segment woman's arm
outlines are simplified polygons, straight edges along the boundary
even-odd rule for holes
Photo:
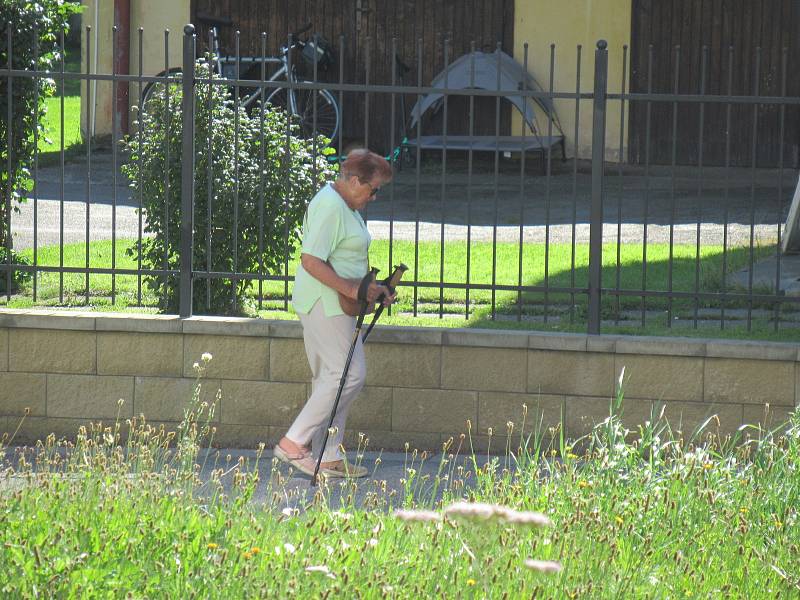
[[[340,277],[328,263],[315,256],[304,253],[301,256],[301,265],[310,275],[325,285],[333,289],[344,296],[357,300],[360,282],[354,282],[351,280]],[[396,295],[390,295],[387,289],[382,285],[375,282],[371,283],[367,292],[367,300],[371,302],[375,300],[382,294],[386,294],[386,299],[385,303],[389,304],[394,301]]]
[[[301,256],[301,265],[310,275],[325,285],[346,296],[357,300],[358,285],[347,279],[340,277],[328,263],[315,256],[304,253]]]

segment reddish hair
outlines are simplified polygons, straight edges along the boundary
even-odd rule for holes
[[[341,166],[341,172],[343,176],[355,176],[365,183],[369,183],[375,179],[379,179],[383,181],[389,181],[393,176],[393,171],[389,162],[383,157],[366,149],[355,149],[350,152]]]

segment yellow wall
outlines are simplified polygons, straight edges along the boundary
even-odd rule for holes
[[[130,15],[130,61],[129,70],[131,75],[139,75],[139,27],[143,28],[142,63],[144,76],[153,75],[165,69],[164,30],[169,29],[169,66],[180,66],[182,61],[182,44],[183,26],[190,21],[190,0],[131,0]],[[114,0],[83,0],[84,10],[82,15],[84,31],[82,37],[82,71],[86,71],[86,60],[90,60],[90,72],[108,74],[112,73],[112,31],[114,15]],[[112,117],[113,111],[112,86],[111,82],[91,82],[89,86],[89,97],[92,102],[92,111],[97,110],[87,130],[86,109],[82,110],[81,124],[83,136],[92,131],[94,137],[109,136],[112,131]],[[138,103],[138,84],[130,84],[130,105]],[[85,29],[87,25],[92,26],[91,43],[87,57],[87,43]],[[81,90],[81,106],[86,107],[86,87],[84,83]],[[129,121],[132,125],[134,118],[132,114]],[[96,43],[98,52],[95,56]]]
[[[630,45],[631,17],[631,0],[515,0],[514,58],[522,65],[524,58],[524,43],[528,43],[528,70],[546,91],[550,88],[550,45],[555,44],[555,65],[553,71],[553,92],[575,93],[577,84],[577,46],[582,45],[580,88],[582,93],[592,92],[594,84],[594,53],[598,39],[605,39],[608,43],[608,93],[619,93],[622,81],[623,45]],[[574,99],[556,99],[555,108],[565,134],[567,155],[576,157],[589,158],[591,154],[592,110],[591,101],[581,101],[577,145],[575,139],[575,119],[576,103]],[[619,156],[620,106],[618,101],[608,102],[608,113],[606,125],[606,158],[615,159]],[[519,113],[514,110],[514,132],[521,134],[522,122]],[[538,114],[537,118],[542,134],[547,134],[547,119]]]

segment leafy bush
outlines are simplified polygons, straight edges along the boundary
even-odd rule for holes
[[[11,264],[28,265],[31,263],[20,255],[12,250],[10,252],[10,262],[8,258],[8,250],[4,247],[0,247],[0,266],[6,265],[8,260]],[[11,293],[16,292],[22,283],[32,280],[32,273],[28,271],[12,271],[11,276]],[[7,284],[8,280],[6,271],[0,271],[0,293],[7,293]]]
[[[334,169],[324,157],[326,139],[311,140],[299,138],[299,125],[289,121],[285,112],[268,106],[255,108],[251,113],[236,108],[224,84],[197,84],[195,98],[194,242],[193,269],[227,273],[279,273],[285,253],[291,253],[300,238],[298,229],[308,201],[320,186],[334,175]],[[131,181],[134,197],[138,197],[140,185],[147,218],[146,232],[154,235],[128,250],[129,254],[153,269],[178,269],[180,265],[182,134],[180,110],[183,95],[179,85],[170,85],[168,94],[162,84],[154,92],[139,115],[141,134],[133,134],[126,142],[129,159],[123,170]],[[216,314],[240,313],[251,281],[214,278],[195,282],[193,303],[195,311]],[[178,312],[178,276],[150,278],[148,284],[164,300],[163,307],[167,312]],[[197,77],[210,78],[212,74],[207,62],[201,61],[197,63]]]
[[[35,149],[34,133],[37,129],[40,135],[44,134],[42,115],[46,112],[44,99],[56,91],[53,81],[45,78],[15,77],[11,79],[11,121],[8,120],[8,93],[9,79],[4,75],[0,80],[0,179],[0,187],[4,200],[10,187],[13,202],[21,202],[33,187],[30,171]],[[20,70],[55,70],[61,58],[60,33],[68,31],[69,16],[81,10],[80,5],[62,0],[39,0],[35,3],[27,0],[3,0],[0,4],[0,65],[4,70],[9,63],[7,39],[9,22],[12,28],[11,43],[12,68]],[[10,240],[5,240],[9,216],[5,200],[0,203],[0,246],[10,245]],[[10,128],[11,145],[6,144]]]

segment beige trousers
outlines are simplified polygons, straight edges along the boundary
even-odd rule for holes
[[[305,348],[312,375],[312,392],[305,405],[285,436],[297,444],[306,445],[311,444],[313,456],[318,457],[345,364],[354,335],[356,319],[347,315],[325,316],[322,302],[318,301],[308,314],[299,314],[303,330]],[[329,437],[321,459],[327,463],[345,458],[340,450],[347,416],[352,403],[364,385],[366,377],[366,364],[363,345],[359,336],[332,427],[336,429]]]

